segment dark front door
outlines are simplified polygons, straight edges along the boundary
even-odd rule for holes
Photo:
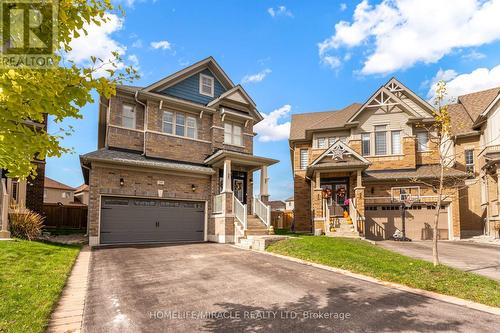
[[[236,171],[232,171],[232,189],[233,193],[238,200],[244,204],[248,203],[247,202],[247,172]],[[223,171],[220,169],[219,174],[220,193],[222,191],[223,177]]]
[[[330,189],[332,194],[330,198],[327,199],[328,206],[334,207],[335,215],[341,215],[342,210],[344,209],[340,208],[344,206],[345,200],[349,198],[349,178],[326,178],[321,180],[320,184],[322,189]]]

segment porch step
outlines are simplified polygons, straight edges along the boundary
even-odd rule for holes
[[[250,249],[260,251],[264,251],[266,247],[273,243],[290,237],[287,236],[267,235],[263,236],[250,236],[247,238],[240,239],[240,241],[235,245],[244,249]]]

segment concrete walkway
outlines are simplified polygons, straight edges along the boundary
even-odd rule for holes
[[[55,311],[53,312],[46,333],[62,333],[69,332],[73,333],[80,332],[83,319],[83,314],[87,289],[88,276],[91,254],[90,247],[86,246],[81,251],[74,266]]]
[[[474,243],[446,241],[440,241],[438,244],[438,254],[441,263],[462,270],[475,273],[500,281],[500,246],[488,245]],[[411,257],[432,261],[432,241],[397,242],[396,241],[385,241],[377,242],[377,245],[385,248]]]

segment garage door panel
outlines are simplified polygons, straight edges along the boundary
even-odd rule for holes
[[[176,200],[145,199],[137,198],[119,198],[103,197],[102,202],[100,235],[102,244],[125,243],[170,242],[203,241],[204,237],[205,204],[201,202],[192,202]]]
[[[389,205],[385,206],[368,206],[365,212],[366,228],[366,237],[373,240],[391,239],[396,230],[402,230],[402,213],[400,209],[395,209],[398,207]],[[414,240],[427,240],[432,239],[433,232],[432,227],[434,219],[434,215],[435,211],[432,205],[415,205],[406,211],[406,236]],[[441,211],[438,226],[438,239],[448,239],[448,207],[444,207]]]

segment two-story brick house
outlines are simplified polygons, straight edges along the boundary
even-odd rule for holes
[[[295,221],[296,230],[308,232],[323,232],[334,235],[355,236],[361,235],[373,239],[388,239],[398,230],[402,229],[401,200],[410,197],[415,201],[406,213],[406,234],[413,239],[432,239],[432,228],[437,196],[434,187],[439,176],[440,162],[437,144],[431,139],[432,135],[425,125],[433,122],[433,107],[397,80],[393,78],[380,88],[363,104],[355,103],[337,111],[318,112],[293,115],[289,140],[294,179]],[[466,170],[449,165],[445,170],[444,177],[449,180],[445,187],[446,199],[443,203],[438,225],[440,239],[455,239],[461,236],[461,214],[469,213],[467,230],[476,233],[482,229],[479,209],[470,212],[460,202],[469,200],[467,190],[457,184],[467,177]],[[466,143],[477,135],[454,125],[456,150],[470,149]]]
[[[108,100],[101,97],[99,105],[98,150],[80,157],[85,180],[89,187],[88,227],[90,245],[122,243],[201,241],[234,242],[250,234],[267,234],[270,227],[270,208],[266,203],[269,196],[267,167],[279,161],[253,155],[253,126],[263,119],[254,102],[240,85],[235,85],[213,58],[209,57],[146,87],[117,86],[117,95]],[[260,196],[255,198],[253,192],[253,173],[256,169],[261,171]]]

